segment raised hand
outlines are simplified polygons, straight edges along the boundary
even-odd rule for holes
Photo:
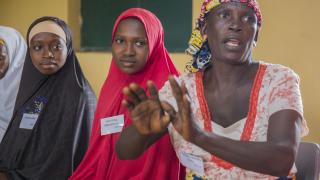
[[[124,95],[128,98],[121,103],[128,108],[130,112],[132,120],[134,125],[141,134],[146,135],[157,134],[162,132],[166,130],[168,125],[170,121],[169,115],[166,115],[162,109],[158,94],[158,90],[152,81],[147,81],[147,88],[149,92],[150,96],[148,97],[143,89],[138,85],[132,82],[127,88],[126,86],[123,90]]]
[[[176,100],[178,108],[178,112],[176,112],[174,108],[168,103],[166,102],[162,102],[161,104],[164,111],[170,115],[170,119],[173,124],[174,128],[182,135],[184,139],[193,143],[195,143],[195,140],[197,136],[201,133],[201,131],[197,125],[195,124],[191,118],[191,115],[190,102],[187,89],[183,81],[181,86],[180,87],[173,76],[169,76],[170,87],[171,85],[173,95]]]

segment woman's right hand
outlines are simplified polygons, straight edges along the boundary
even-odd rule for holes
[[[165,114],[161,106],[161,103],[159,99],[158,90],[152,81],[147,81],[147,88],[149,93],[149,97],[147,96],[145,91],[138,85],[134,83],[132,83],[128,86],[123,89],[123,92],[127,99],[123,100],[122,104],[127,107],[130,112],[133,123],[136,128],[140,134],[145,135],[159,134],[167,130],[167,127],[170,122],[170,118],[169,115]]]

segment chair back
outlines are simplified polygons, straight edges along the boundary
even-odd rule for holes
[[[319,145],[315,143],[305,142],[301,142],[300,144],[295,162],[297,169],[296,179],[299,180],[320,180],[320,149]]]

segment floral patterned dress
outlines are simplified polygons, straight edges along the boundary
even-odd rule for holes
[[[199,127],[206,131],[215,133],[221,136],[227,137],[235,140],[265,142],[267,139],[267,133],[269,120],[270,116],[276,112],[286,109],[296,110],[303,118],[303,108],[299,85],[299,77],[290,69],[281,65],[259,62],[259,66],[250,95],[249,111],[247,117],[226,128],[222,127],[210,120],[210,113],[204,95],[202,81],[203,72],[192,73],[184,75],[177,79],[179,83],[184,82],[188,90],[191,103],[191,119],[196,122]],[[177,132],[171,123],[168,128],[171,138],[172,143],[180,160],[181,160],[181,152],[187,153],[201,158],[203,162],[204,174],[200,175],[188,168],[187,171],[186,179],[194,179],[243,180],[263,179],[264,180],[276,179],[279,178],[242,169],[213,155],[199,147],[189,142],[185,141],[181,135]],[[174,106],[177,111],[177,104],[172,94],[170,85],[167,81],[159,93],[160,99],[168,102]],[[301,127],[301,136],[304,136],[309,132],[304,117]],[[290,172],[290,176],[294,176],[296,170],[294,165]]]

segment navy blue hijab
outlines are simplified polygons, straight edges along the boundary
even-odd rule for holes
[[[70,30],[64,21],[55,17],[43,17],[34,21],[29,28],[27,35],[27,42],[29,42],[29,34],[31,29],[37,24],[43,21],[53,21],[63,29],[66,34],[67,48],[68,50],[66,62],[62,68],[54,74],[50,75],[43,75],[36,69],[32,63],[29,51],[29,45],[24,66],[21,81],[12,119],[3,140],[0,145],[0,171],[6,174],[9,179],[56,180],[60,180],[67,179],[80,162],[87,148],[96,102],[96,98],[89,84],[84,76],[76,56],[72,44],[72,38]],[[36,122],[32,129],[28,129],[20,128],[22,118],[25,113],[38,115]]]

